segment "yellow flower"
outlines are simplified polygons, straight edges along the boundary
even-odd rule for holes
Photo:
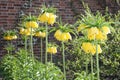
[[[72,38],[69,32],[67,32],[66,35],[67,39],[73,40],[72,39]]]
[[[42,32],[40,31],[38,32],[37,33],[36,31],[35,36],[40,37],[41,37]]]
[[[26,28],[38,28],[38,26],[37,22],[33,21],[30,21],[25,23]]]
[[[92,44],[92,47],[90,52],[93,56],[96,52],[96,48],[95,45]]]
[[[17,36],[15,35],[12,36],[10,35],[6,36],[3,38],[6,40],[10,40],[17,39]]]
[[[54,35],[55,38],[59,41],[65,41],[72,40],[72,38],[69,32],[63,32],[59,30],[57,30]]]
[[[103,25],[102,30],[104,34],[109,34],[110,32],[110,31],[109,27],[105,26],[104,27]]]
[[[42,38],[46,37],[46,33],[44,32],[43,31],[41,36]]]
[[[85,24],[80,24],[78,28],[78,31],[81,31],[87,27]]]
[[[17,39],[17,36],[15,35],[10,37],[13,39]]]
[[[38,31],[40,32],[36,32],[35,35],[35,36],[44,38],[46,35],[46,33],[44,32]]]
[[[96,37],[96,35],[94,35],[88,34],[87,36],[89,40],[94,40]]]
[[[53,54],[57,53],[57,47],[49,47],[47,50],[47,52]]]
[[[102,49],[101,49],[100,45],[97,45],[98,49],[98,53],[102,53]]]
[[[30,29],[25,29],[24,31],[24,35],[29,36],[31,33]]]
[[[93,27],[89,29],[88,30],[88,34],[90,35],[94,35],[98,34],[99,31],[97,27]]]
[[[69,32],[63,32],[61,35],[61,41],[67,41],[72,39],[72,38]]]
[[[19,33],[23,35],[24,34],[25,30],[24,28],[21,28]]]
[[[83,42],[85,43],[82,43],[82,47],[81,47],[85,53],[91,53],[92,48],[93,48],[91,43],[87,42]]]
[[[103,40],[101,41],[106,40],[107,40],[107,35],[103,33],[98,29],[95,27],[93,28],[88,29],[88,33],[87,36],[89,40],[95,40],[93,39],[99,40]]]
[[[94,40],[95,39],[97,34],[99,33],[99,29],[96,28],[98,27],[93,27],[87,30],[88,32],[87,31],[87,36],[89,40]]]
[[[107,40],[107,35],[103,33],[99,30],[99,32],[96,36],[97,41],[98,40],[103,40],[101,41],[106,40]]]
[[[10,36],[5,36],[4,39],[7,40],[12,40],[12,37]]]
[[[55,23],[56,19],[57,16],[52,13],[49,13],[49,15],[48,24],[54,25],[53,24]]]
[[[62,33],[61,36],[61,41],[67,41],[68,39],[67,35],[65,34],[67,33]]]
[[[55,38],[60,41],[61,39],[61,34],[62,34],[61,30],[57,30],[54,35]]]
[[[84,42],[83,44],[82,42],[82,47],[81,47],[85,53],[89,53],[93,55],[96,53],[96,45],[93,44],[89,42]],[[102,53],[102,49],[101,49],[100,45],[97,45],[98,49],[97,48],[98,52],[98,53]]]
[[[49,17],[49,13],[46,12],[44,13],[43,14],[38,16],[38,20],[43,23],[46,22],[48,22]]]

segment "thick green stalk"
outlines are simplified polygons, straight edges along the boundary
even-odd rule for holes
[[[51,54],[51,64],[53,60],[52,57],[52,52]]]
[[[91,53],[91,71],[92,77],[91,75],[91,80],[94,80],[93,71],[93,57]]]
[[[41,48],[40,46],[41,50],[41,56],[40,54],[41,58],[41,63],[42,61],[42,60],[43,52],[42,54],[43,50],[42,39],[42,37],[40,40],[41,44],[40,42]]]
[[[31,27],[31,31],[30,40],[30,46],[31,50],[32,58],[34,57],[33,48],[33,38],[32,33],[33,35],[32,29]]]
[[[45,59],[45,63],[47,63],[47,51],[48,39],[48,26],[46,22],[46,46]]]
[[[62,42],[62,48],[63,52],[62,50],[63,60],[63,68],[64,76],[64,80],[66,80],[66,76],[65,63],[65,59],[64,46],[64,42]]]
[[[97,80],[100,80],[99,69],[99,60],[98,49],[98,45],[96,41],[96,56],[97,68]]]
[[[27,52],[27,36],[25,34],[25,49]]]
[[[86,77],[88,74],[88,61],[86,59],[85,69],[86,67]]]
[[[10,52],[11,51],[7,50],[8,54],[10,54]]]

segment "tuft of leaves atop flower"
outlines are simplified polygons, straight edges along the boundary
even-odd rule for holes
[[[57,9],[55,8],[53,7],[55,6],[51,6],[49,7],[48,5],[48,7],[44,5],[42,5],[41,12],[44,13],[44,12],[53,13],[55,14]]]
[[[106,21],[106,15],[103,16],[98,10],[96,13],[92,13],[89,7],[87,6],[89,5],[85,5],[86,11],[85,9],[85,14],[83,14],[81,15],[81,19],[80,23],[83,24],[85,24],[88,28],[91,27],[95,27],[100,28],[104,26],[111,26],[109,25],[113,22]]]

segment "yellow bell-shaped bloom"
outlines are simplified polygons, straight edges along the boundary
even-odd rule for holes
[[[12,40],[12,37],[10,36],[5,36],[4,39],[7,40]]]
[[[12,39],[17,39],[17,36],[15,35],[10,37],[12,37]]]
[[[80,24],[78,27],[78,31],[80,31],[84,30],[87,26],[84,24]]]
[[[49,47],[47,50],[47,52],[53,54],[57,53],[57,47]]]
[[[38,31],[40,32],[36,32],[35,35],[36,37],[40,37],[43,38],[47,35],[46,34],[45,32]]]
[[[66,35],[67,39],[73,40],[72,39],[72,38],[69,32],[67,32]]]
[[[4,39],[6,40],[10,40],[17,39],[17,36],[15,35],[12,36],[8,35],[9,36],[5,36]]]
[[[45,32],[40,32],[42,31],[38,32],[35,34],[35,36],[43,38],[47,35],[46,34]]]
[[[72,38],[69,32],[63,32],[61,35],[61,41],[67,41],[72,39]]]
[[[37,32],[35,34],[36,37],[41,37],[42,33],[41,31]]]
[[[72,38],[69,32],[62,32],[59,30],[57,30],[54,35],[55,38],[59,41],[65,41],[72,40]]]
[[[57,16],[52,13],[49,13],[49,15],[48,24],[53,25],[55,23],[56,19]]]
[[[49,13],[46,12],[44,13],[43,14],[38,16],[38,19],[41,23],[48,22],[49,17]]]
[[[25,23],[26,28],[38,28],[38,23],[34,21],[30,21]]]
[[[42,32],[41,36],[42,38],[46,37],[46,33],[44,32]]]
[[[94,40],[95,39],[97,34],[99,33],[99,29],[96,28],[98,27],[93,27],[87,30],[88,32],[87,31],[87,36],[89,40]]]
[[[61,34],[62,34],[61,30],[57,30],[54,35],[54,36],[59,42],[61,39]]]
[[[82,42],[82,47],[81,47],[85,53],[89,53],[93,55],[96,54],[96,45],[93,44],[89,42],[84,42],[83,44]],[[97,45],[98,50],[97,48],[98,52],[98,53],[102,53],[102,49],[101,49],[100,45]]]
[[[68,37],[67,37],[66,33],[62,33],[61,36],[61,41],[68,41]]]
[[[87,36],[89,40],[94,40],[96,37],[96,35],[94,35],[88,34]]]
[[[89,29],[88,30],[88,34],[90,35],[94,35],[98,34],[99,30],[97,27],[93,27]]]
[[[30,29],[25,29],[24,31],[24,35],[29,36],[31,33]]]
[[[95,45],[91,44],[93,45],[91,45],[92,47],[90,51],[90,52],[93,56],[96,52],[96,48]]]
[[[19,33],[23,35],[24,33],[25,35],[25,29],[23,28],[21,28]]]
[[[110,32],[110,28],[106,26],[104,26],[103,25],[102,30],[104,34],[109,34]]]
[[[81,47],[85,53],[91,53],[91,51],[93,48],[92,44],[88,42],[84,42],[83,44],[82,42],[82,47]]]
[[[97,45],[98,51],[98,53],[102,53],[102,49],[101,49],[100,45]]]
[[[107,40],[107,35],[103,33],[99,30],[99,32],[96,36],[97,41],[98,40],[103,40],[101,41],[106,40]]]

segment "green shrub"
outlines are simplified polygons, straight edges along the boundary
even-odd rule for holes
[[[115,29],[111,29],[112,33],[108,35],[108,39],[105,45],[104,43],[102,47],[103,52],[99,55],[100,61],[99,60],[100,64],[100,72],[101,80],[119,80],[120,78],[120,68],[119,70],[120,66],[120,12],[117,13],[119,14],[113,15],[112,15],[111,22],[115,22],[112,25],[112,27]],[[68,71],[66,72],[70,72],[71,71],[75,73],[80,73],[80,75],[82,71],[85,71],[86,62],[89,63],[88,65],[89,69],[90,69],[90,65],[89,59],[90,61],[90,56],[84,55],[86,54],[82,51],[80,50],[81,46],[80,46],[82,42],[80,39],[77,39],[73,40],[69,43],[65,44],[70,47],[66,48],[66,53],[68,57],[67,60],[68,58],[66,66]],[[96,64],[95,64],[94,64],[94,68],[95,70],[96,68]],[[95,57],[92,58],[94,58],[93,62],[95,63]],[[91,70],[88,70],[89,74]],[[75,76],[74,76],[75,78],[77,77]],[[107,15],[110,16],[111,16],[111,15]],[[71,72],[70,74],[72,75]],[[70,80],[72,80],[71,78]]]
[[[14,55],[8,54],[4,57],[1,63],[1,69],[3,73],[2,74],[2,75],[4,79],[5,80],[61,80],[63,79],[63,75],[60,69],[57,67],[52,63],[47,63],[46,65],[36,60],[29,55],[29,53],[24,50],[19,50],[21,51],[17,52],[18,53]]]

